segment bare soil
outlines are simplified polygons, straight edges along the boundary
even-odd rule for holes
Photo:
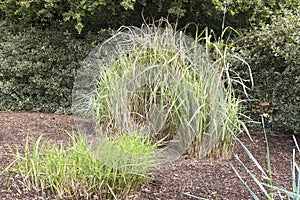
[[[188,193],[199,197],[211,199],[252,199],[250,194],[234,172],[231,165],[235,167],[260,199],[266,199],[263,195],[261,190],[255,184],[237,160],[235,156],[237,156],[252,170],[260,177],[262,175],[255,169],[254,165],[241,146],[237,143],[232,157],[227,159],[197,158],[183,156],[173,163],[169,165],[164,166],[158,171],[152,173],[153,180],[141,186],[140,190],[136,193],[129,196],[128,199],[137,200],[149,200],[194,199],[182,193]],[[0,111],[0,172],[4,170],[13,160],[13,156],[9,155],[19,149],[24,148],[26,137],[37,138],[42,134],[44,140],[62,143],[69,139],[67,132],[72,132],[75,128],[72,116],[68,116],[44,113],[26,112],[12,112]],[[268,134],[268,140],[270,148],[272,173],[273,179],[285,187],[291,189],[291,175],[290,164],[295,146],[291,136]],[[7,200],[16,199],[58,199],[54,194],[39,194],[33,190],[22,190],[20,186],[20,177],[7,174],[0,176],[0,199]],[[239,136],[239,137],[249,149],[263,167],[266,169],[266,143],[262,132],[251,132],[252,142],[245,133]]]

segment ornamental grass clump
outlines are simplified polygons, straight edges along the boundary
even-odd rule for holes
[[[165,153],[172,157],[180,156],[184,153],[201,157],[211,155],[218,156],[225,155],[231,152],[233,146],[232,133],[240,132],[242,123],[239,117],[239,101],[235,98],[232,88],[232,80],[229,75],[228,49],[222,42],[223,46],[210,42],[209,35],[193,38],[185,36],[184,31],[177,31],[167,22],[162,20],[156,25],[144,25],[140,28],[132,27],[123,27],[114,35],[91,53],[78,73],[73,90],[73,109],[76,116],[93,119],[97,130],[107,136],[119,129],[126,131],[140,131],[143,135],[148,136],[154,141],[164,140]],[[206,46],[199,45],[201,41],[206,41]],[[213,56],[213,60],[209,58]]]
[[[99,199],[115,199],[124,198],[139,188],[140,184],[150,179],[148,174],[153,165],[156,146],[151,143],[149,139],[140,136],[136,133],[129,133],[125,134],[117,133],[115,139],[103,140],[98,145],[87,145],[86,137],[70,135],[71,140],[63,145],[47,142],[42,142],[42,136],[37,139],[30,141],[27,137],[25,149],[14,154],[15,161],[8,166],[2,173],[9,172],[16,174],[20,181],[19,186],[23,189],[33,192],[37,192],[39,196],[43,196],[50,191],[54,195],[61,199],[92,199],[96,197]]]

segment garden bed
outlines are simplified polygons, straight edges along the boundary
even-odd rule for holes
[[[235,174],[230,165],[231,164],[236,167],[242,176],[261,199],[264,198],[263,194],[247,174],[246,172],[234,157],[226,159],[201,158],[194,158],[184,155],[172,164],[160,168],[160,170],[152,172],[153,179],[148,183],[143,184],[138,193],[132,194],[126,199],[191,199],[194,199],[182,193],[188,193],[200,197],[211,199],[252,199],[250,194]],[[2,111],[0,114],[0,172],[13,161],[13,157],[7,154],[15,152],[16,148],[20,149],[24,149],[26,138],[28,134],[32,137],[38,138],[42,133],[44,140],[62,143],[69,140],[69,135],[65,132],[70,132],[74,129],[74,125],[72,116],[67,116],[52,114],[28,112],[6,112]],[[286,187],[291,188],[291,181],[290,162],[292,158],[292,153],[295,146],[293,141],[292,136],[281,136],[273,134],[269,134],[268,139],[270,150],[273,179]],[[59,199],[54,194],[39,194],[38,192],[21,190],[19,176],[11,176],[9,186],[7,182],[9,175],[0,176],[0,199]],[[246,134],[239,135],[239,137],[254,155],[262,166],[266,168],[266,143],[262,132],[250,132],[254,142],[251,142]],[[252,162],[237,142],[234,152],[250,169],[254,169]],[[98,199],[95,195],[94,199]]]

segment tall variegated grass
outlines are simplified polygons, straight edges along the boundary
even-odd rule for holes
[[[240,116],[239,101],[235,98],[232,87],[232,82],[236,81],[243,84],[243,79],[239,78],[233,79],[230,75],[235,73],[230,70],[230,59],[239,59],[230,53],[230,45],[225,44],[223,40],[211,41],[211,34],[206,31],[194,38],[185,36],[184,31],[178,31],[165,21],[160,21],[155,25],[144,25],[140,28],[132,27],[123,27],[111,38],[102,44],[98,50],[93,53],[93,62],[86,62],[96,66],[94,91],[90,93],[87,110],[80,110],[79,113],[90,113],[97,122],[102,132],[112,132],[116,129],[122,129],[126,132],[134,130],[142,130],[143,134],[147,135],[156,140],[164,139],[167,145],[172,144],[173,150],[182,153],[187,152],[191,155],[202,156],[212,155],[217,156],[227,155],[231,153],[233,147],[232,132],[237,134],[244,128]]]
[[[149,138],[142,137],[136,133],[117,133],[114,138],[107,140],[100,140],[92,146],[87,145],[87,140],[83,137],[79,137],[74,135],[70,135],[71,140],[63,145],[51,144],[48,142],[42,142],[42,136],[37,139],[31,141],[27,138],[25,147],[22,152],[18,151],[14,155],[15,161],[2,172],[11,172],[21,177],[19,184],[22,189],[26,189],[32,192],[36,192],[42,196],[49,191],[61,199],[92,199],[96,197],[99,199],[114,199],[125,198],[129,193],[134,191],[139,188],[140,184],[148,179],[149,169],[153,167],[156,146],[151,143]]]

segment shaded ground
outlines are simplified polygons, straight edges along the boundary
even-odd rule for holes
[[[252,199],[249,193],[237,177],[231,167],[231,164],[237,168],[243,178],[247,179],[249,185],[261,199],[265,199],[259,189],[247,175],[235,158],[225,159],[211,159],[207,158],[203,159],[182,156],[178,161],[170,165],[164,166],[159,172],[153,172],[153,181],[143,185],[137,194],[132,194],[128,199],[137,200],[150,200],[193,199],[183,194],[183,192],[192,194],[196,196],[212,199]],[[71,132],[74,126],[73,120],[71,116],[64,116],[52,114],[25,112],[0,112],[0,172],[14,159],[6,153],[14,152],[17,148],[22,149],[25,143],[26,137],[29,134],[36,138],[43,134],[44,140],[52,140],[56,142],[61,143],[69,139],[66,131]],[[292,158],[292,153],[295,146],[291,136],[287,136],[269,135],[268,138],[270,147],[273,178],[285,187],[291,188],[291,183],[290,162]],[[18,177],[12,177],[9,188],[7,185],[8,175],[0,176],[0,199],[57,199],[54,195],[49,194],[39,195],[33,192],[22,191],[16,186],[19,184]],[[241,135],[240,138],[252,152],[262,166],[266,167],[266,144],[262,132],[252,132],[253,143],[246,135]],[[238,143],[235,149],[235,153],[248,167],[252,168],[254,166]]]

